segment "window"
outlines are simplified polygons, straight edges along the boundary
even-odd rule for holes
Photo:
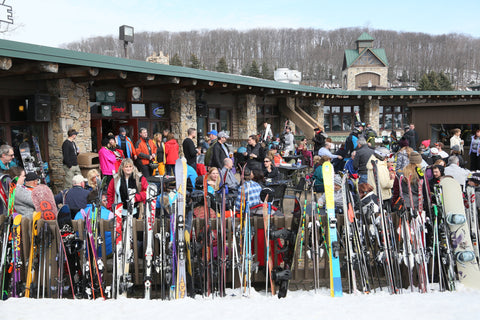
[[[326,132],[345,131],[351,131],[355,122],[355,112],[359,112],[359,106],[324,106],[324,127]]]
[[[271,125],[271,130],[274,135],[280,134],[285,129],[283,124],[280,126],[280,118],[278,112],[276,114],[275,110],[278,110],[271,105],[257,105],[257,131],[260,132],[263,128],[263,122],[266,122]]]
[[[400,106],[379,106],[379,124],[380,128],[386,130],[390,130],[394,129],[399,130],[403,129],[405,126],[409,124],[407,115],[408,107]]]

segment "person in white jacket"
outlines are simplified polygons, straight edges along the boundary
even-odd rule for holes
[[[450,150],[451,148],[452,150],[453,146],[458,145],[459,147],[460,153],[463,154],[463,150],[464,142],[461,138],[460,136],[461,134],[461,130],[458,128],[452,130],[453,135],[450,139]]]
[[[376,148],[374,155],[371,156],[366,166],[368,171],[368,178],[367,182],[373,187],[373,191],[377,196],[381,196],[385,207],[388,211],[390,207],[390,200],[392,197],[392,190],[394,182],[395,176],[395,171],[390,171],[388,167],[387,160],[388,155],[389,151],[385,148]],[[376,188],[376,184],[373,170],[373,166],[372,161],[376,163],[380,195]]]

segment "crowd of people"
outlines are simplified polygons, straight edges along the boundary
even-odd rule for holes
[[[295,154],[303,158],[304,163],[310,168],[307,176],[316,192],[324,193],[324,184],[322,174],[322,163],[331,161],[337,173],[348,173],[352,179],[358,179],[359,190],[366,194],[373,192],[381,197],[388,209],[403,193],[407,206],[415,203],[416,197],[410,201],[408,190],[418,192],[418,179],[424,176],[429,180],[431,189],[445,175],[453,176],[463,188],[469,183],[478,187],[480,164],[480,128],[472,135],[470,147],[466,156],[460,128],[453,130],[450,142],[450,154],[446,152],[442,142],[420,141],[413,124],[406,127],[402,138],[393,137],[389,143],[382,142],[379,147],[375,142],[376,132],[367,124],[356,122],[354,128],[338,149],[322,128],[315,128],[311,144],[305,138],[296,143],[290,127],[286,127],[282,134],[275,137],[268,123],[264,123],[260,132],[249,136],[244,147],[234,150],[228,142],[229,136],[228,132],[212,130],[197,144],[197,130],[193,128],[188,129],[187,136],[182,142],[183,155],[188,166],[187,172],[189,191],[204,187],[200,181],[206,174],[208,178],[208,192],[214,194],[223,188],[239,207],[242,188],[252,206],[260,204],[260,191],[270,182],[285,179],[278,167],[284,161],[282,156]],[[111,210],[114,204],[122,203],[125,215],[131,203],[137,216],[142,215],[149,177],[159,175],[174,176],[180,147],[173,133],[166,130],[149,138],[147,129],[140,128],[138,141],[134,144],[128,136],[125,128],[120,127],[117,135],[110,134],[102,140],[102,146],[98,151],[100,170],[91,170],[84,179],[78,163],[79,150],[75,142],[78,132],[74,129],[70,129],[62,146],[66,188],[55,196],[56,203],[69,205],[73,217],[94,200]],[[24,215],[31,217],[34,208],[30,193],[40,181],[35,171],[26,173],[14,160],[14,149],[10,146],[3,144],[0,148],[0,171],[6,173],[18,186],[15,198],[15,208]],[[465,166],[467,156],[470,164],[469,171]],[[378,177],[378,186],[375,179],[374,171]],[[341,180],[336,177],[335,185]],[[105,199],[99,197],[103,192]]]

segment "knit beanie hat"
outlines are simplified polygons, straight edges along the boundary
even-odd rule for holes
[[[421,164],[422,162],[422,158],[420,154],[416,152],[412,152],[409,157],[409,162],[413,164]]]

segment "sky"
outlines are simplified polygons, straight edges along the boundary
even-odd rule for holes
[[[340,0],[275,0],[211,1],[186,0],[169,1],[161,0],[46,0],[42,1],[28,0],[0,0],[0,20],[4,10],[1,4],[12,7],[14,24],[0,23],[0,31],[5,31],[8,24],[10,31],[0,34],[0,38],[55,47],[92,37],[112,35],[118,38],[118,28],[122,25],[134,26],[135,32],[150,31],[185,31],[205,29],[229,29],[246,30],[254,28],[312,28],[330,30],[346,27],[367,27],[372,30],[377,29],[437,34],[460,33],[480,38],[480,20],[477,15],[480,10],[480,0],[458,0],[454,1],[440,0],[366,1]]]

